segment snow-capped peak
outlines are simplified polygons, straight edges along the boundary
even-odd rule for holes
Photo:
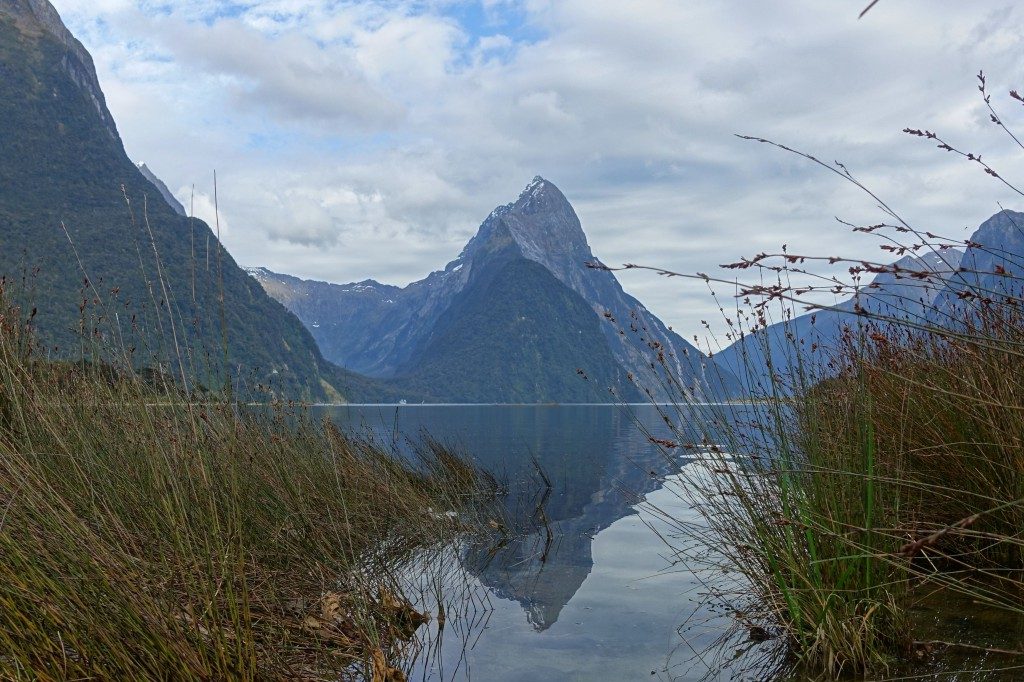
[[[248,266],[243,268],[243,270],[250,275],[258,279],[263,278],[268,278],[275,273],[273,273],[265,267],[259,266]]]
[[[543,186],[548,183],[544,178],[539,175],[533,177],[533,179],[520,194],[519,199],[521,200],[528,195],[536,197],[543,191]]]

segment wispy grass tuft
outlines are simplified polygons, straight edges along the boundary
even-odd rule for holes
[[[434,443],[417,464],[282,406],[248,408],[225,402],[198,403],[166,376],[116,370],[101,364],[40,362],[35,358],[27,315],[6,306],[0,316],[0,677],[35,679],[260,679],[273,678],[398,680],[414,632],[428,615],[416,612],[397,589],[396,572],[420,546],[458,530],[457,521],[427,509],[462,510],[488,492],[481,476],[465,461]]]
[[[951,649],[966,649],[1024,665],[1024,643],[972,638],[970,625],[939,641],[916,610],[943,597],[975,609],[956,613],[958,621],[972,623],[1001,611],[1009,624],[1024,614],[1024,345],[1024,227],[1020,214],[1000,210],[989,230],[989,243],[944,238],[910,224],[839,162],[833,164],[762,138],[748,138],[806,158],[866,193],[885,214],[881,223],[843,225],[878,241],[888,256],[928,258],[929,268],[903,260],[891,263],[796,252],[763,253],[724,267],[755,275],[749,283],[733,282],[741,302],[729,317],[734,365],[749,372],[747,400],[737,406],[665,409],[666,421],[677,426],[678,442],[655,441],[691,453],[677,489],[699,513],[700,523],[680,524],[679,550],[690,563],[715,569],[707,584],[757,642],[774,641],[803,678],[927,673]],[[1024,193],[987,163],[928,130],[905,130],[959,156],[1022,198]],[[978,85],[993,122],[1024,149],[993,106],[982,74]],[[696,414],[705,436],[699,443],[688,442],[684,419]],[[823,295],[850,302],[828,305]],[[697,275],[714,285],[728,281]],[[796,318],[807,309],[819,318]],[[953,247],[968,249],[962,261]],[[833,269],[845,267],[849,280]],[[773,310],[781,322],[771,327]]]

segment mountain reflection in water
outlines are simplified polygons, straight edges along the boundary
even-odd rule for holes
[[[679,680],[800,680],[808,677],[787,667],[776,642],[755,643],[716,599],[708,599],[709,586],[681,564],[662,536],[674,544],[685,541],[676,523],[701,523],[696,513],[679,497],[680,471],[687,463],[685,447],[665,453],[646,436],[675,439],[653,406],[355,406],[322,408],[345,429],[401,444],[426,434],[463,450],[509,486],[502,502],[513,527],[499,538],[472,538],[425,552],[420,564],[410,567],[412,594],[423,594],[418,607],[434,614],[447,613],[443,628],[436,617],[420,633],[425,648],[410,660],[412,680],[474,680],[492,682]],[[1020,661],[984,650],[988,646],[1017,651],[1024,622],[1010,613],[984,609],[964,598],[944,593],[924,596],[910,614],[930,639],[970,643],[924,666],[898,666],[889,672],[896,678],[949,678],[965,682],[1021,679]],[[744,589],[732,574],[705,565],[701,577],[718,588]],[[744,422],[754,417],[746,408],[738,406],[719,409],[747,437],[753,437]],[[702,435],[692,428],[684,439],[699,444]],[[673,421],[686,423],[692,413],[675,413]]]
[[[470,642],[444,642],[446,659],[460,663],[441,670],[436,659],[416,675],[428,679],[530,680],[559,679],[700,679],[708,669],[690,670],[694,652],[684,647],[678,630],[694,609],[690,599],[701,587],[692,575],[671,565],[668,546],[636,514],[636,502],[659,488],[686,461],[680,451],[665,452],[647,438],[639,424],[657,437],[671,438],[655,407],[579,406],[352,406],[327,408],[335,421],[348,430],[373,432],[378,438],[416,439],[424,433],[463,450],[510,487],[503,501],[515,526],[503,544],[468,541],[458,553],[459,568],[487,594],[487,618]],[[661,489],[660,505],[682,504],[669,492]],[[707,634],[717,636],[729,625],[725,618]]]

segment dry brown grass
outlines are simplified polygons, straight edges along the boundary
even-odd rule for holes
[[[367,442],[350,439],[328,423],[313,423],[295,408],[244,408],[224,402],[194,403],[161,375],[143,376],[98,365],[36,362],[24,318],[17,309],[4,309],[0,321],[0,677],[32,679],[334,679],[350,677],[383,680],[401,680],[400,663],[422,618],[399,593],[394,577],[405,559],[426,543],[458,531],[454,521],[427,508],[463,510],[484,492],[479,475],[463,461],[435,444],[424,450],[422,467]]]

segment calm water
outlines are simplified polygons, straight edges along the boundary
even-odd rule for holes
[[[430,653],[419,657],[411,679],[516,682],[559,680],[731,680],[804,679],[800,674],[771,674],[774,643],[754,644],[706,596],[706,587],[675,557],[664,537],[679,539],[675,529],[652,511],[656,507],[679,521],[696,520],[694,512],[676,496],[686,457],[665,454],[645,436],[641,425],[656,437],[672,438],[654,407],[594,406],[354,406],[321,408],[341,426],[401,446],[425,433],[465,451],[509,485],[506,513],[517,525],[506,542],[467,542],[424,560],[430,564],[422,574],[441,586],[447,615],[445,629],[439,632],[436,616],[424,638],[434,644]],[[1024,621],[945,594],[923,600],[911,615],[922,625],[922,636],[1019,650]],[[928,668],[893,672],[892,679],[995,680],[1024,679],[1021,661],[969,650],[957,650]],[[418,606],[436,615],[440,607],[429,599]],[[742,424],[742,408],[729,408]],[[697,443],[701,433],[682,434]]]
[[[701,587],[693,575],[673,562],[670,550],[657,531],[670,532],[653,514],[638,513],[637,502],[642,498],[682,519],[691,513],[664,485],[686,460],[666,457],[642,432],[637,421],[661,438],[671,436],[653,407],[585,406],[375,406],[326,408],[337,423],[353,430],[371,430],[383,439],[414,437],[423,432],[469,451],[479,463],[509,483],[512,517],[525,520],[521,529],[504,547],[463,547],[440,560],[457,569],[459,586],[449,586],[465,598],[449,610],[448,624],[437,653],[419,667],[413,679],[494,681],[583,680],[720,679],[698,654],[728,628],[730,621],[693,605],[700,600]]]

